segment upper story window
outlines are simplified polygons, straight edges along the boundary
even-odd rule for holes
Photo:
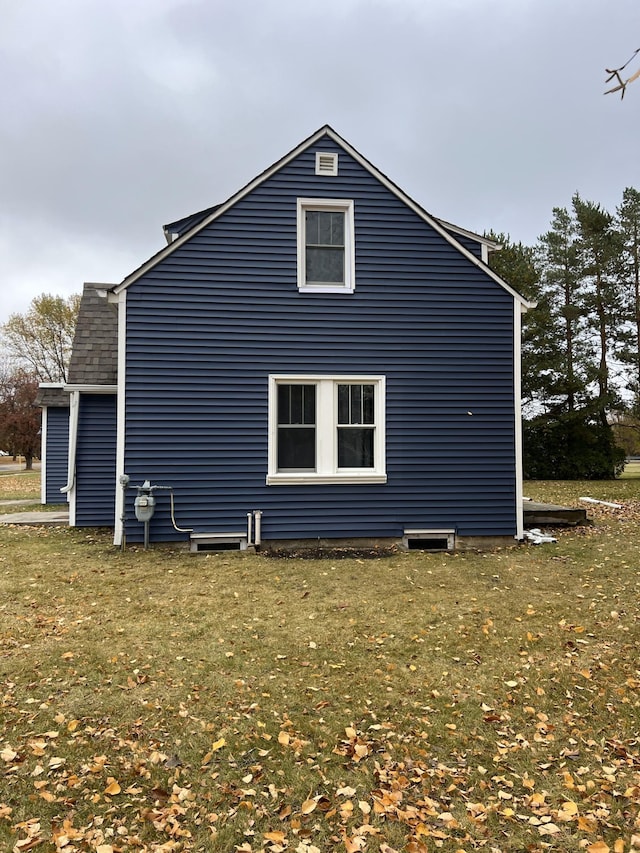
[[[352,200],[316,199],[297,199],[298,278],[298,290],[326,293],[339,292],[353,292],[355,285],[354,221],[354,204]]]

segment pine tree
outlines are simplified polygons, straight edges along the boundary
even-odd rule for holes
[[[632,188],[626,188],[623,193],[623,200],[617,211],[616,220],[621,239],[619,272],[621,284],[626,302],[626,315],[630,330],[623,355],[623,359],[629,366],[627,388],[632,394],[631,412],[636,416],[640,416],[640,192]]]
[[[613,216],[596,203],[585,201],[576,193],[573,198],[573,206],[578,233],[577,245],[581,276],[584,289],[584,303],[586,310],[586,337],[593,350],[593,370],[597,386],[597,412],[603,427],[608,425],[608,414],[616,401],[616,391],[611,376],[611,363],[621,343],[622,294],[616,274],[621,250],[621,242],[619,233],[615,226]]]

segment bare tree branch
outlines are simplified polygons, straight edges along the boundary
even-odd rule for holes
[[[615,79],[618,84],[612,88],[605,91],[605,94],[613,93],[619,91],[621,92],[621,99],[624,98],[627,85],[640,77],[640,68],[624,81],[620,73],[635,59],[640,52],[640,48],[635,50],[633,54],[625,64],[616,69],[605,69],[608,76],[605,82],[608,83]]]

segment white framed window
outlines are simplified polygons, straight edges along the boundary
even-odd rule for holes
[[[269,380],[269,436],[267,485],[325,483],[386,483],[385,448],[385,377],[360,375],[331,376],[305,375],[270,375]]]
[[[298,287],[300,291],[327,293],[353,292],[355,288],[355,250],[354,201],[344,199],[318,199],[298,198],[297,203],[297,271]]]

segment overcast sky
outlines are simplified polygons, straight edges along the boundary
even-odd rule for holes
[[[640,187],[640,80],[631,86],[624,100],[604,94],[605,68],[623,64],[640,45],[640,0],[300,0],[0,0],[0,321],[27,308],[32,297],[44,292],[66,295],[81,291],[84,281],[118,282],[164,244],[161,225],[224,200],[326,122],[432,214],[481,233],[489,227],[529,244],[548,228],[553,206],[569,206],[574,191],[614,211],[626,186]]]

